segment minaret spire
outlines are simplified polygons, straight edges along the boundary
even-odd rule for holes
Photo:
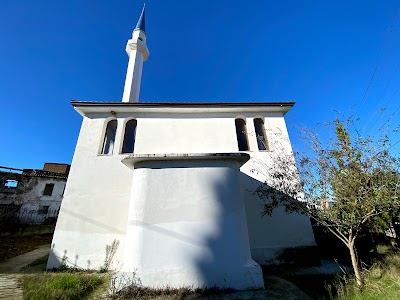
[[[149,51],[146,44],[145,23],[145,6],[144,6],[137,24],[132,34],[132,39],[128,40],[126,47],[126,51],[129,57],[129,60],[126,77],[122,102],[139,102],[139,98],[140,88],[142,73],[143,62],[147,60],[149,56]]]
[[[141,14],[141,15],[139,19],[135,29],[141,29],[144,33],[145,31],[145,4],[144,4]]]

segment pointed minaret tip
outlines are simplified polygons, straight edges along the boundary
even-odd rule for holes
[[[143,31],[144,33],[145,31],[145,4],[144,4],[141,14],[135,29],[139,29]]]

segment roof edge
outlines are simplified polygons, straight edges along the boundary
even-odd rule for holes
[[[92,106],[107,107],[183,107],[200,107],[244,107],[267,106],[287,106],[291,107],[295,105],[295,102],[291,101],[283,102],[107,102],[87,101],[83,101],[71,100],[70,103],[73,107],[88,107]]]

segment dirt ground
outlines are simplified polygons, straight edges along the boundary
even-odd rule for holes
[[[45,244],[50,244],[52,239],[53,234],[45,234],[41,235],[19,236],[8,236],[0,237],[0,262],[16,256],[32,251],[39,246]]]

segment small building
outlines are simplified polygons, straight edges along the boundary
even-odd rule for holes
[[[57,218],[70,168],[70,164],[45,163],[42,170],[34,169],[19,169],[4,167],[0,167],[0,183],[1,187],[0,192],[0,217],[2,221],[17,222],[24,224],[54,224]]]
[[[282,151],[292,153],[284,116],[295,103],[292,102],[232,103],[147,103],[138,101],[143,63],[149,56],[146,41],[144,8],[126,48],[129,60],[122,102],[92,102],[72,101],[73,106],[83,119],[55,232],[47,268],[58,268],[62,262],[70,266],[86,269],[102,269],[110,257],[110,245],[119,245],[113,254],[112,268],[119,271],[120,278],[138,278],[145,287],[212,287],[242,289],[264,288],[261,266],[285,261],[309,259],[314,253],[315,242],[310,222],[306,216],[277,209],[271,217],[262,217],[262,202],[253,192],[265,179],[260,172],[252,172],[257,165],[271,166],[271,157]]]

